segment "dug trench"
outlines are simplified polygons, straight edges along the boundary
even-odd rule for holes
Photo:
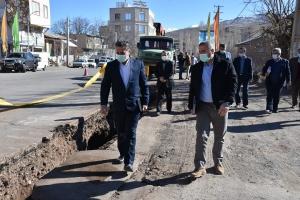
[[[21,152],[12,156],[4,158],[0,161],[0,194],[1,200],[19,200],[30,199],[30,196],[35,183],[45,175],[60,165],[69,157],[78,151],[94,150],[99,149],[105,149],[116,140],[116,134],[113,119],[111,111],[105,119],[98,110],[86,116],[82,116],[71,120],[64,124],[54,128],[51,132],[50,136],[42,138],[40,143],[29,147]],[[154,94],[155,92],[155,87],[150,85],[150,104],[152,105],[155,100]]]

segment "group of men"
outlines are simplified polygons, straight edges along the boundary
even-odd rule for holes
[[[243,85],[243,108],[248,109],[248,86],[249,82],[253,77],[251,59],[246,56],[246,48],[239,48],[239,56],[232,61],[231,56],[221,45],[220,52],[214,53],[212,48],[209,42],[201,42],[199,45],[199,61],[190,67],[191,80],[189,89],[188,108],[196,114],[196,124],[197,136],[195,160],[194,158],[195,169],[190,175],[196,178],[201,177],[206,174],[206,148],[211,126],[213,126],[214,134],[213,156],[215,173],[220,175],[224,174],[223,159],[223,151],[224,137],[227,131],[227,125],[229,108],[235,101],[237,106],[241,104],[241,99],[239,95],[239,90]],[[106,68],[105,73],[101,86],[101,111],[103,115],[108,115],[108,100],[111,87],[112,89],[113,102],[111,108],[113,110],[114,118],[118,136],[118,147],[120,155],[118,159],[119,163],[124,163],[124,170],[128,172],[132,172],[135,155],[136,135],[136,130],[141,113],[147,111],[149,100],[149,89],[147,84],[144,65],[142,61],[131,57],[128,43],[124,41],[118,41],[116,44],[116,60],[108,63]],[[273,50],[273,58],[267,62],[263,70],[262,74],[266,76],[267,94],[267,110],[277,112],[280,90],[283,86],[284,81],[289,84],[290,70],[288,61],[280,57],[281,51],[277,48]],[[174,85],[173,77],[174,71],[173,62],[167,59],[166,52],[162,52],[161,59],[157,66],[157,86],[158,90],[157,99],[157,114],[160,115],[163,95],[167,96],[167,109],[168,113],[172,113],[172,89]],[[293,88],[298,92],[294,92],[293,105],[297,105],[297,99],[299,95],[300,79],[300,48],[299,51],[299,57],[291,60],[292,70],[293,74],[292,79],[294,82]]]

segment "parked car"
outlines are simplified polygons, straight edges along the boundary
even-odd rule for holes
[[[33,54],[29,52],[22,52],[18,53],[12,53],[7,56],[2,62],[2,71],[4,72],[13,71],[17,72],[21,72],[25,73],[25,72],[30,70],[34,72],[36,72],[37,71],[38,61],[36,58],[34,58]]]
[[[73,68],[83,68],[88,67],[88,63],[87,60],[83,59],[78,59],[74,61],[73,64]]]
[[[101,68],[103,67],[103,65],[114,60],[113,58],[107,57],[101,57],[101,58],[98,64],[98,67]]]
[[[34,57],[38,60],[38,63],[37,70],[41,70],[45,71],[46,69],[49,65],[49,54],[45,52],[35,52],[33,53]]]
[[[91,68],[96,68],[97,65],[95,59],[88,59],[88,66]]]

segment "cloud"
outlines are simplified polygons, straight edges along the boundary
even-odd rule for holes
[[[174,28],[170,27],[172,28],[166,28],[166,32],[171,32],[177,30],[178,30],[178,28]]]

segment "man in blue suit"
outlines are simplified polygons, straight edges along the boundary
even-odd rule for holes
[[[130,50],[127,41],[119,41],[115,43],[116,51],[116,60],[108,63],[105,72],[101,87],[101,112],[104,116],[108,114],[108,107],[107,107],[110,90],[112,87],[113,102],[112,107],[118,135],[118,147],[120,154],[119,159],[120,163],[125,162],[124,170],[128,172],[132,172],[135,155],[136,135],[136,130],[140,116],[140,113],[147,110],[149,101],[149,90],[146,79],[144,65],[141,60],[130,58]]]
[[[235,68],[236,72],[238,76],[238,85],[237,90],[235,95],[236,107],[239,108],[240,106],[241,101],[240,94],[239,95],[241,86],[243,86],[242,94],[243,102],[243,108],[244,110],[248,109],[248,86],[253,77],[252,60],[248,57],[246,55],[246,48],[242,47],[239,50],[239,56],[234,59],[233,64]]]

